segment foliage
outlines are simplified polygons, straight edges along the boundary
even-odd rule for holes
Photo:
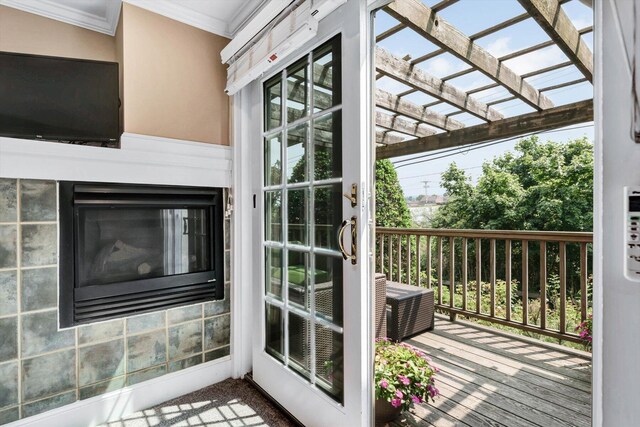
[[[449,196],[449,201],[434,214],[433,223],[434,228],[450,228],[561,231],[591,231],[593,219],[593,145],[586,137],[563,143],[549,141],[542,144],[536,135],[520,141],[515,148],[516,153],[508,152],[483,164],[483,172],[476,185],[472,184],[470,177],[454,163],[443,173],[441,185]]]
[[[375,183],[376,195],[376,226],[381,227],[388,227],[407,228],[411,227],[411,216],[401,187],[394,167],[390,160],[385,159],[376,161],[376,179]]]
[[[575,329],[579,335],[584,341],[585,348],[590,349],[592,342],[592,315],[589,315],[586,320],[580,323]]]
[[[408,344],[391,342],[388,338],[378,338],[375,345],[375,397],[390,402],[393,407],[400,407],[404,410],[410,409],[414,403],[428,402],[429,399],[433,400],[439,393],[435,385],[435,375],[439,369],[431,364],[431,359],[424,353],[418,349]]]

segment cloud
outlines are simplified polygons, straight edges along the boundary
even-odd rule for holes
[[[517,74],[522,74],[562,62],[567,60],[565,55],[555,45],[544,49],[538,50],[503,62]],[[512,37],[500,37],[489,44],[486,49],[494,56],[499,57],[518,50],[511,47]]]
[[[511,41],[511,37],[500,37],[492,42],[487,46],[486,50],[494,56],[499,57],[511,52],[513,50],[509,48]]]

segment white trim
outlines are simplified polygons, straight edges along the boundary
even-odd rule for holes
[[[37,415],[7,424],[6,427],[28,426],[39,427],[82,427],[99,425],[105,422],[118,420],[132,413],[149,408],[163,402],[192,392],[227,379],[231,376],[231,362],[230,357],[225,357],[153,379],[85,400],[77,401],[71,404]]]
[[[230,39],[232,35],[227,22],[221,19],[210,16],[199,12],[182,5],[175,1],[167,0],[124,0],[122,1],[183,23]]]
[[[254,13],[262,10],[270,0],[248,0],[248,3],[242,7],[239,8],[236,12],[231,18],[228,23],[230,31],[234,37],[241,28],[243,27],[247,20],[251,18]]]
[[[55,20],[112,36],[114,36],[118,25],[121,7],[121,2],[116,0],[106,1],[106,16],[95,15],[78,9],[69,7],[50,0],[0,0],[0,5],[6,6]]]
[[[222,187],[231,187],[231,148],[226,146],[128,133],[124,133],[121,138],[121,149],[115,149],[0,137],[0,177],[34,179],[43,179],[106,182]]]
[[[593,317],[592,334],[593,338],[592,347],[592,426],[599,427],[603,425],[604,419],[604,411],[603,406],[604,394],[603,359],[604,353],[603,328],[604,301],[603,294],[603,249],[604,223],[603,219],[604,199],[604,159],[603,155],[604,151],[603,114],[604,110],[603,93],[603,81],[601,77],[604,69],[603,62],[603,1],[598,1],[594,6],[594,54],[595,78],[593,83],[594,87],[594,125],[595,129],[594,152],[594,168],[593,183],[594,187],[593,200],[594,207],[593,220],[593,270],[592,301]]]

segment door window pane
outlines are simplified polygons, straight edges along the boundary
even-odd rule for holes
[[[298,183],[308,181],[307,174],[307,161],[306,157],[307,149],[307,131],[308,125],[305,123],[288,130],[287,139],[287,179],[288,183]]]
[[[338,401],[342,402],[344,385],[343,335],[321,325],[316,325],[316,383],[319,388]]]
[[[282,310],[278,307],[272,305],[266,302],[265,335],[265,351],[277,359],[282,361],[284,358],[284,336],[283,332],[284,330]]]
[[[288,242],[299,245],[307,245],[307,238],[309,225],[307,220],[308,216],[308,197],[309,191],[306,189],[298,189],[294,190],[288,190]]]
[[[332,53],[330,52],[315,60],[313,64],[314,74],[314,89],[313,93],[314,99],[314,111],[317,112],[330,108],[333,104],[333,87],[332,76],[333,72],[332,67]]]
[[[281,125],[282,99],[282,86],[280,81],[279,81],[267,86],[265,90],[265,130],[275,129]]]
[[[265,268],[266,272],[265,276],[266,280],[265,287],[267,295],[274,297],[278,299],[282,299],[283,277],[283,253],[282,249],[276,248],[265,248]]]
[[[288,281],[289,303],[297,308],[308,312],[310,308],[310,274],[309,253],[294,251],[288,251]]]
[[[280,242],[282,241],[282,191],[279,190],[275,191],[265,191],[265,240],[269,241]]]
[[[287,122],[291,123],[307,115],[308,107],[307,74],[306,60],[304,64],[301,68],[288,72],[287,83]]]
[[[264,185],[267,186],[280,185],[281,183],[282,170],[281,147],[281,134],[276,135],[265,139],[264,154],[264,168],[265,172],[264,181]]]
[[[311,358],[310,339],[310,322],[306,319],[292,312],[289,312],[289,366],[296,372],[306,378],[310,378],[310,362]]]
[[[331,185],[314,187],[314,212],[315,246],[318,247],[338,250],[337,235],[342,219],[342,205],[341,184],[333,184]],[[345,241],[348,241],[349,237],[345,237]]]
[[[314,273],[315,283],[314,287],[315,291],[315,306],[317,316],[329,321],[338,326],[342,326],[343,299],[342,272],[343,259],[341,257],[322,255],[317,254],[315,257],[315,266]]]
[[[334,178],[341,177],[342,162],[341,143],[341,131],[340,112],[334,112],[315,119],[314,124],[314,177],[316,181]]]

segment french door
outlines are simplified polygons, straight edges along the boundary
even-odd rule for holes
[[[255,156],[256,207],[254,215],[256,234],[254,254],[255,288],[255,333],[253,349],[253,379],[299,420],[309,426],[369,425],[371,404],[370,383],[371,330],[368,277],[370,273],[369,238],[370,151],[367,135],[369,111],[366,100],[367,63],[364,34],[362,1],[350,0],[321,22],[317,39],[293,56],[289,64],[261,82],[260,88],[254,91],[262,106],[262,127]]]

